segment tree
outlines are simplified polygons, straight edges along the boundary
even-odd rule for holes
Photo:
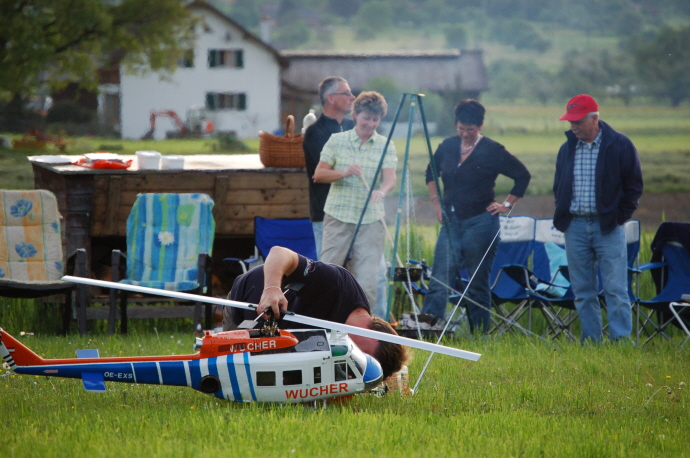
[[[46,84],[54,88],[61,88],[74,81],[87,88],[95,88],[97,84],[97,68],[105,62],[107,57],[116,54],[122,58],[121,63],[127,71],[138,72],[149,70],[171,72],[177,67],[177,62],[187,48],[191,47],[194,34],[190,12],[180,0],[132,0],[110,1],[80,0],[34,0],[30,1],[0,0],[0,99],[29,94]]]
[[[606,96],[606,88],[609,77],[608,72],[600,56],[590,53],[585,53],[574,51],[570,51],[564,58],[564,62],[557,76],[560,89],[560,94],[565,98],[569,98],[575,95],[585,93],[597,98],[602,98]]]
[[[467,45],[467,34],[466,30],[464,26],[460,24],[452,24],[445,27],[443,31],[445,36],[446,40],[447,47],[452,48],[465,49]]]
[[[377,32],[387,29],[392,26],[393,20],[393,9],[391,3],[387,0],[374,0],[365,3],[360,7],[355,17],[356,29],[356,39],[361,40],[367,40],[375,38]]]
[[[660,97],[668,97],[673,107],[677,107],[682,101],[690,96],[690,49],[688,45],[690,41],[690,27],[676,29],[669,27],[663,27],[652,42],[640,44],[635,53],[635,66],[638,74],[650,93]]]
[[[505,59],[500,59],[495,61],[490,65],[489,70],[493,95],[500,99],[511,102],[517,99],[538,100],[542,105],[546,105],[550,99],[554,97],[555,80],[553,76],[548,72],[539,68],[536,62],[532,60],[524,61],[516,61]]]
[[[291,24],[283,26],[277,29],[274,34],[274,43],[282,49],[294,49],[309,41],[311,37],[311,31],[304,21],[298,19]]]

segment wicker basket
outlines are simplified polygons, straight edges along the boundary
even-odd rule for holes
[[[259,131],[259,154],[262,164],[266,167],[293,168],[302,168],[306,166],[302,146],[302,134],[294,135],[294,116],[288,115],[286,122],[285,136],[278,136],[267,132]]]

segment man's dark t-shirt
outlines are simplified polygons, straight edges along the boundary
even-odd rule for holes
[[[284,278],[281,288],[284,289],[289,283],[299,283],[304,285],[297,291],[289,291],[285,293],[289,310],[298,314],[344,324],[351,313],[358,308],[363,308],[370,312],[370,308],[365,295],[361,288],[352,275],[345,268],[335,265],[311,260],[300,255],[298,266],[292,274]],[[264,286],[263,266],[257,266],[236,279],[230,293],[230,300],[258,304],[262,294]],[[239,309],[233,309],[232,316],[236,324],[240,324],[243,320],[256,318],[256,313]]]
[[[346,119],[340,124],[334,119],[328,117],[322,114],[316,122],[307,128],[304,137],[303,144],[303,148],[309,181],[310,213],[310,219],[314,222],[321,222],[324,218],[324,208],[330,187],[330,183],[313,183],[313,176],[316,168],[319,162],[322,149],[332,134],[349,130],[353,128],[354,124],[352,120]]]

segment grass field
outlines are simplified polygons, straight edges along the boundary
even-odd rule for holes
[[[602,118],[616,129],[628,135],[638,148],[642,164],[645,181],[645,193],[676,192],[690,192],[690,122],[690,107],[671,108],[667,107],[601,107]],[[556,154],[565,137],[563,133],[569,126],[564,122],[556,121],[562,113],[562,107],[550,107],[488,106],[483,133],[501,143],[524,162],[532,174],[532,180],[527,192],[531,195],[542,195],[551,193]],[[156,150],[166,154],[216,154],[217,141],[213,139],[149,141],[125,140],[80,137],[69,139],[66,153],[77,155],[103,150],[106,146],[117,145],[123,149],[112,151],[124,154],[133,154],[138,150]],[[44,152],[30,151],[0,151],[0,186],[6,189],[33,188],[33,180],[31,167],[25,156],[37,154],[54,154],[55,151]],[[410,144],[410,163],[413,194],[423,196],[427,194],[424,182],[424,172],[429,161],[427,144],[423,136],[414,136]],[[497,194],[506,194],[513,184],[502,177],[497,183]],[[395,138],[395,142],[401,168],[406,138]],[[247,140],[247,145],[253,153],[258,151],[258,140]],[[432,151],[442,142],[442,137],[432,137],[431,142]]]
[[[101,394],[84,392],[81,381],[16,375],[3,371],[0,375],[0,408],[1,416],[0,455],[9,457],[118,456],[202,456],[215,455],[244,456],[480,456],[665,457],[686,456],[686,431],[690,405],[686,391],[688,382],[688,353],[667,345],[582,347],[574,343],[557,342],[550,344],[524,338],[504,337],[499,339],[454,341],[450,344],[484,355],[477,363],[436,355],[415,396],[405,398],[393,392],[381,398],[363,394],[341,405],[332,403],[325,409],[301,405],[232,404],[187,388],[109,383],[109,391]],[[190,353],[191,334],[161,331],[125,336],[60,337],[26,336],[21,339],[45,358],[73,357],[75,349],[98,348],[103,356],[120,356]],[[417,351],[410,365],[410,381],[415,382],[428,355]]]
[[[235,456],[575,456],[579,457],[686,456],[685,433],[690,406],[687,394],[689,345],[681,350],[660,341],[643,347],[608,345],[582,348],[576,343],[557,341],[552,343],[509,335],[498,338],[453,340],[449,344],[484,354],[477,364],[435,355],[417,394],[413,397],[360,395],[348,403],[315,410],[308,406],[250,405],[231,404],[189,389],[110,383],[107,394],[84,393],[81,381],[18,376],[4,369],[0,372],[0,455],[9,457],[118,456],[180,456],[220,454]],[[36,333],[21,339],[45,358],[73,357],[76,349],[98,348],[103,356],[121,356],[191,353],[191,324],[182,320],[133,320],[129,336],[106,336],[103,323],[94,326],[88,336],[59,336],[59,308],[32,301],[0,299],[0,325],[17,336],[21,330]],[[610,107],[603,118],[632,138],[640,151],[648,192],[663,192],[674,180],[679,189],[688,192],[690,109]],[[556,153],[566,126],[556,121],[562,108],[489,106],[484,133],[501,142],[527,164],[534,177],[529,191],[536,195],[549,193]],[[101,150],[101,145],[122,145],[121,155],[153,148],[167,154],[213,153],[211,140],[147,142],[81,138],[70,140],[69,155]],[[34,183],[26,152],[0,151],[0,184],[5,188],[32,188]],[[411,145],[411,165],[415,196],[425,194],[422,176],[428,160],[424,139],[415,136]],[[411,252],[431,261],[433,227],[419,228],[421,241]],[[415,382],[428,355],[417,351],[410,365],[410,380]],[[643,234],[641,260],[648,260],[651,234]],[[651,281],[644,280],[642,297],[652,297]],[[405,139],[395,139],[399,152],[404,151]],[[256,151],[257,141],[246,142]],[[434,138],[433,149],[442,139]]]

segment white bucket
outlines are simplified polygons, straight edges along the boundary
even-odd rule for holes
[[[161,153],[154,151],[137,151],[136,154],[138,166],[138,170],[158,170],[160,165]]]
[[[163,155],[160,159],[160,170],[180,170],[184,169],[184,157],[177,155]]]

